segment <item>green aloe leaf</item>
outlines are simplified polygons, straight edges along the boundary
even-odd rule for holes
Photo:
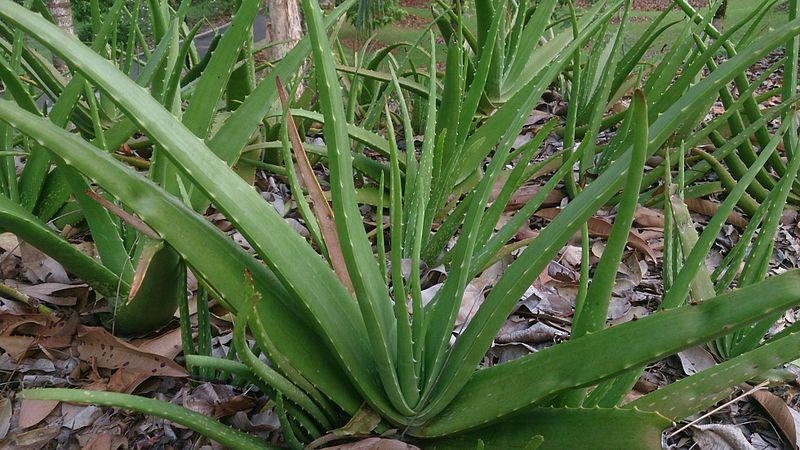
[[[54,400],[72,403],[89,404],[111,407],[123,408],[163,418],[191,429],[218,442],[226,447],[245,450],[254,449],[277,449],[281,448],[234,429],[202,414],[174,404],[138,396],[118,393],[70,389],[51,388],[49,389],[35,389],[22,391],[19,395],[20,398],[32,400]]]
[[[208,64],[197,82],[195,93],[191,98],[183,116],[183,123],[194,133],[199,137],[205,139],[212,122],[216,109],[238,57],[250,31],[251,25],[262,3],[258,0],[242,0],[238,9],[221,39]]]
[[[273,108],[278,98],[275,82],[276,77],[287,82],[295,76],[310,52],[311,46],[309,39],[305,38],[297,42],[293,49],[288,53],[284,57],[260,83],[238,108],[233,112],[209,141],[208,145],[219,157],[230,165],[234,163],[254,130],[258,127],[269,110]],[[324,22],[326,29],[338,21],[357,0],[345,0],[325,17]],[[279,110],[275,116],[281,115]]]
[[[578,338],[588,333],[604,329],[616,275],[627,241],[638,201],[638,196],[646,157],[648,137],[647,104],[642,90],[637,90],[634,94],[632,106],[633,122],[633,153],[629,172],[623,192],[623,197],[617,212],[608,241],[592,278],[583,309],[576,311],[571,338]]]
[[[83,253],[59,236],[36,217],[17,204],[8,199],[4,196],[0,196],[0,227],[17,235],[20,239],[41,250],[66,267],[70,271],[88,283],[101,294],[113,301],[119,297],[124,298],[127,294],[130,287],[126,281],[121,280],[119,276],[89,256]]]
[[[483,442],[486,448],[497,449],[553,449],[584,448],[588,445],[596,448],[625,449],[660,448],[662,430],[672,425],[671,421],[656,413],[621,409],[534,408],[499,423],[450,437],[424,442],[424,447],[437,450],[475,448],[479,440]],[[538,446],[534,445],[537,441],[537,436],[542,443]]]
[[[443,412],[415,430],[414,434],[422,436],[440,436],[483,425],[530,406],[550,395],[568,389],[591,385],[638,366],[654,361],[695,345],[703,343],[800,303],[800,271],[791,271],[771,278],[759,284],[724,294],[696,305],[689,305],[656,313],[648,317],[610,328],[575,339],[523,357],[508,363],[477,371]],[[523,391],[517,387],[535,371],[536,383],[528,383]],[[630,342],[638,342],[637,346],[627,346],[626,352],[618,352],[619,348]],[[607,356],[603,358],[596,358],[599,353]]]
[[[644,411],[655,411],[675,421],[681,420],[713,404],[726,394],[726,390],[721,389],[735,386],[751,379],[788,361],[798,358],[800,354],[800,334],[795,333],[770,342],[759,348],[748,352],[691,376],[678,381],[639,398],[625,405],[625,408],[634,408]]]
[[[234,342],[238,356],[254,375],[264,383],[275,389],[276,392],[294,402],[321,424],[327,429],[331,429],[331,424],[318,405],[313,402],[309,396],[289,380],[283,376],[272,367],[260,360],[251,350],[246,338],[246,331],[255,306],[261,299],[260,295],[256,294],[252,286],[249,298],[237,313],[234,328]],[[243,274],[250,284],[250,274]]]
[[[371,244],[366,234],[356,199],[350,148],[351,144],[346,126],[346,120],[342,93],[335,70],[332,51],[323,23],[321,11],[316,0],[303,0],[302,5],[308,25],[321,108],[326,119],[324,132],[328,153],[333,212],[342,252],[371,345],[374,359],[386,394],[394,407],[405,415],[413,413],[402,394],[396,369],[396,325],[390,303],[388,290],[375,260]]]

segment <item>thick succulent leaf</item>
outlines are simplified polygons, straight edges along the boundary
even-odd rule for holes
[[[680,8],[689,17],[696,23],[704,21],[703,15],[698,12],[687,0],[674,0],[674,4]],[[753,96],[747,96],[744,108],[750,123],[756,122],[761,116],[760,109]],[[749,83],[744,71],[740,71],[733,80],[739,92],[747,92]],[[706,21],[704,32],[714,39],[722,39],[722,34],[713,25],[710,21]],[[769,133],[765,126],[756,131],[756,137],[759,145],[766,146],[769,139]],[[732,42],[725,39],[723,45],[728,57],[734,57],[738,53]],[[775,167],[779,174],[783,174],[784,167],[781,165]],[[744,53],[751,49],[752,44],[740,52]],[[762,5],[773,0],[764,0],[761,4]],[[796,33],[786,37],[786,40],[796,35]],[[790,23],[795,21],[793,18]]]
[[[427,391],[435,387],[435,381],[438,377],[442,366],[447,358],[448,343],[465,289],[471,277],[471,262],[480,234],[480,228],[488,198],[526,118],[524,114],[519,114],[508,124],[495,149],[494,156],[478,186],[471,193],[466,200],[469,205],[458,240],[452,252],[452,260],[447,279],[437,294],[430,314],[426,319],[426,347],[425,364],[429,382],[425,386]],[[533,104],[541,95],[535,90],[528,91],[529,96],[524,103]]]
[[[149,238],[140,237],[139,241],[146,245],[156,244],[156,250],[144,260],[140,255],[137,262],[136,272],[131,283],[131,291],[128,298],[120,302],[112,315],[110,328],[116,333],[124,335],[138,335],[158,329],[171,321],[178,306],[178,298],[186,295],[184,283],[186,272],[178,254],[170,247],[159,241],[152,242]]]
[[[413,349],[412,334],[409,314],[406,304],[408,298],[402,268],[403,250],[402,246],[403,234],[403,210],[402,183],[397,155],[397,148],[394,127],[387,103],[385,109],[387,128],[387,136],[389,140],[391,152],[390,202],[391,246],[390,252],[391,270],[391,275],[394,303],[395,318],[397,322],[397,369],[401,387],[407,402],[415,408],[419,400],[419,384],[413,356]]]
[[[371,80],[384,82],[388,83],[392,81],[391,75],[392,74],[358,67],[353,67],[342,65],[336,65],[336,69],[340,72],[359,76]],[[413,93],[424,97],[428,97],[428,89],[426,85],[406,78],[398,78],[399,84],[405,89]]]
[[[228,448],[245,450],[256,449],[279,449],[283,447],[275,446],[223,424],[205,415],[171,403],[132,395],[110,392],[52,388],[53,389],[38,389],[26,390],[19,394],[20,398],[31,400],[54,400],[72,403],[91,404],[110,407],[123,408],[163,418],[184,426],[218,442]]]
[[[680,305],[686,299],[689,289],[699,270],[704,265],[705,257],[710,250],[718,234],[723,227],[729,214],[733,212],[735,206],[744,193],[746,188],[755,178],[757,173],[777,147],[789,125],[785,124],[772,140],[769,146],[762,150],[759,158],[738,181],[736,187],[731,191],[707,225],[699,241],[693,226],[684,225],[684,228],[691,228],[686,232],[694,232],[695,239],[685,250],[686,257],[682,269],[677,275],[673,286],[664,296],[663,303],[665,307],[672,307]],[[710,278],[707,283],[711,284]]]
[[[521,69],[516,69],[504,80],[500,99],[503,103],[515,97],[523,87],[539,77],[544,77],[543,73],[556,65],[558,60],[567,59],[573,54],[573,32],[572,28],[566,28],[546,43],[540,47],[532,45],[522,47],[522,53],[518,55],[515,64],[521,65]],[[583,14],[578,22],[578,27],[581,36],[592,28],[601,26],[604,22],[610,19],[613,14],[622,5],[622,0],[612,0],[608,2],[599,2]],[[529,26],[534,24],[529,22]],[[606,10],[602,11],[605,6]]]
[[[330,428],[331,424],[319,406],[300,388],[269,365],[260,360],[251,350],[247,341],[246,332],[254,306],[260,299],[253,288],[250,293],[251,299],[247,299],[244,305],[237,313],[234,325],[234,342],[237,354],[242,362],[249,368],[252,373],[264,383],[275,389],[276,392],[294,402],[305,411],[309,413],[315,420],[326,428]],[[249,278],[249,273],[244,277]]]
[[[632,109],[634,117],[633,128],[633,154],[631,166],[623,192],[623,196],[608,241],[592,278],[583,308],[576,310],[571,338],[577,338],[587,333],[603,329],[608,313],[608,307],[611,300],[614,281],[630,231],[636,209],[641,180],[647,151],[647,104],[642,90],[637,90],[634,95]]]
[[[58,98],[61,94],[67,82],[61,74],[53,65],[51,60],[28,46],[22,46],[22,58],[21,65],[22,69],[29,73],[36,83],[44,92],[49,98]],[[12,47],[14,32],[13,28],[4,23],[0,23],[0,46],[9,54],[13,54]],[[76,122],[85,123],[88,117],[85,110],[81,110],[75,115]]]
[[[485,121],[481,127],[466,140],[465,147],[461,155],[463,160],[454,178],[454,182],[460,182],[479,165],[490,152],[494,143],[498,142],[507,129],[507,124],[513,121],[519,114],[525,114],[532,109],[534,104],[530,104],[530,98],[538,99],[565,67],[576,50],[586,43],[591,36],[599,30],[603,22],[611,17],[616,9],[621,4],[621,0],[616,0],[615,5],[593,22],[585,27],[577,37],[566,45],[560,53],[550,61],[546,68],[543,67],[540,75],[523,85],[515,86],[515,94],[489,118]],[[531,91],[537,94],[531,96]]]
[[[385,391],[393,407],[405,414],[413,413],[402,394],[395,365],[396,353],[396,324],[391,307],[389,292],[375,260],[370,240],[367,237],[356,197],[352,168],[351,143],[347,130],[342,91],[335,70],[332,51],[322,20],[321,10],[316,0],[303,0],[301,4],[307,21],[316,75],[319,103],[326,119],[324,132],[328,153],[333,212],[342,252],[371,345],[374,361]],[[330,321],[330,317],[320,317],[324,321]]]
[[[253,21],[259,9],[261,2],[257,0],[242,0],[238,9],[231,23],[224,33],[207,66],[198,80],[196,88],[183,117],[183,123],[194,133],[199,137],[205,139],[212,122],[215,111],[237,60],[240,54],[240,50],[247,39]]]
[[[800,170],[800,156],[796,147],[795,152],[790,161],[785,176],[776,187],[777,192],[773,198],[752,248],[746,259],[739,281],[739,285],[747,285],[761,280],[767,275],[774,248],[776,234],[780,225],[780,221],[788,196]],[[764,320],[749,329],[743,331],[738,342],[733,346],[733,354],[739,354],[755,348],[769,330],[772,325],[779,317],[772,317]],[[796,126],[790,125],[788,133],[796,133]],[[796,123],[792,120],[783,123],[788,124]]]
[[[531,63],[531,55],[536,54],[537,49],[537,45],[549,24],[552,15],[557,3],[556,0],[546,0],[539,3],[534,10],[533,14],[523,29],[520,41],[526,43],[524,46],[520,47],[518,51],[511,54],[507,61],[508,67],[504,75],[505,81],[516,82],[519,78],[526,66]],[[537,63],[541,64],[543,60],[538,60]],[[521,15],[525,15],[524,11]]]
[[[654,391],[625,405],[626,408],[637,408],[644,411],[655,411],[675,421],[681,420],[715,403],[724,394],[726,389],[732,388],[782,364],[800,357],[800,333],[794,333],[785,337],[771,341],[764,345],[713,367]]]
[[[0,195],[0,227],[17,235],[20,239],[41,250],[66,267],[70,271],[91,285],[95,290],[112,300],[126,296],[129,289],[128,283],[123,281],[114,273],[89,256],[83,253],[59,236],[44,224],[35,216],[4,196]]]
[[[613,98],[625,81],[632,73],[641,60],[641,58],[650,47],[655,40],[666,30],[680,21],[675,21],[662,26],[661,24],[668,15],[671,10],[667,8],[653,20],[645,31],[640,36],[636,43],[624,53],[618,64],[615,72],[611,90],[611,97]]]
[[[46,150],[39,148],[33,148],[31,156],[28,160],[20,177],[20,199],[23,206],[32,211],[42,192],[46,177],[51,165],[50,156]],[[53,122],[62,127],[66,126],[72,112],[79,104],[79,98],[84,89],[85,79],[80,76],[76,76],[67,84],[52,106],[50,117]],[[107,38],[116,25],[120,10],[124,5],[124,1],[116,0],[108,12],[108,16],[103,25],[98,31],[95,42],[92,47],[96,51],[103,51]],[[14,98],[20,103],[20,97],[18,93]]]
[[[376,152],[388,158],[390,155],[389,144],[387,140],[376,133],[367,130],[357,125],[346,123],[348,133],[351,139],[367,146]],[[324,125],[326,121],[325,116],[317,112],[297,108],[293,108],[289,110],[293,117],[307,119]],[[276,117],[280,117],[283,113],[279,110],[272,110],[267,113],[267,117],[271,118]],[[403,152],[398,152],[399,161],[401,168],[405,166],[406,154]]]
[[[63,162],[55,157],[55,162],[59,169],[51,173],[48,179],[62,181],[58,183],[45,184],[45,175],[49,169],[51,156],[45,148],[38,146],[31,150],[41,153],[35,153],[38,163],[31,158],[26,161],[26,168],[22,175],[28,174],[28,186],[20,180],[21,200],[27,198],[31,201],[39,200],[40,206],[52,197],[57,197],[62,201],[50,202],[55,208],[59,208],[71,189],[91,229],[98,253],[104,265],[128,283],[132,276],[132,269],[117,228],[109,213],[85,194],[89,186],[81,176],[71,168],[64,167]],[[28,93],[15,73],[6,65],[4,60],[0,57],[0,77],[16,102],[30,113],[39,115],[39,111],[33,99]],[[69,112],[78,100],[79,87],[83,82],[82,77],[76,77],[67,87],[66,92],[56,103],[50,117],[51,122],[63,127],[67,122]],[[51,218],[50,210],[38,207],[34,212],[45,221]],[[37,171],[38,164],[45,164],[38,175],[31,175]],[[34,178],[39,178],[40,187],[30,181]],[[53,195],[53,191],[64,190],[60,195]],[[32,164],[31,172],[27,172],[28,164]],[[26,202],[21,204],[26,210]]]
[[[550,449],[554,450],[584,448],[633,449],[649,449],[660,448],[661,432],[673,423],[659,414],[625,409],[580,409],[558,408],[534,408],[521,413],[499,423],[450,437],[424,442],[424,448],[438,450],[476,448],[479,440],[484,442],[485,448],[496,449]],[[536,441],[539,436],[542,445],[531,447]]]
[[[695,345],[705,342],[800,303],[800,271],[793,271],[771,278],[757,285],[730,292],[697,305],[689,305],[656,313],[648,317],[586,335],[504,364],[477,371],[442,413],[413,432],[418,436],[440,436],[479,426],[532,405],[547,396],[567,389],[595,384],[634,367],[654,361]],[[532,373],[536,373],[536,383],[526,383]],[[625,345],[631,342],[637,342],[636,346]],[[626,352],[618,351],[624,345]],[[523,382],[526,388],[519,389]]]

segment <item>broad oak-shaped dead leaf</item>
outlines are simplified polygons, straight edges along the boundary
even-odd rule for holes
[[[172,360],[182,351],[181,330],[178,328],[155,338],[138,342],[134,342],[140,351],[155,354]],[[149,373],[143,373],[127,369],[119,369],[113,373],[104,389],[115,392],[131,393],[143,382],[149,378],[153,374]]]
[[[588,219],[588,229],[591,236],[608,238],[611,235],[612,225],[604,220],[594,217]],[[646,254],[652,261],[656,261],[656,256],[654,252],[650,247],[648,243],[631,231],[628,236],[627,243],[629,246]],[[535,216],[549,220],[553,220],[560,212],[560,208],[546,208],[536,212]]]
[[[69,283],[70,279],[62,265],[39,250],[23,241],[20,247],[23,267],[26,269],[27,277],[33,282],[44,282]]]
[[[637,206],[634,215],[634,222],[642,227],[657,228],[664,228],[664,215],[661,211],[641,206]]]
[[[186,370],[169,358],[142,350],[115,337],[102,328],[96,327],[81,327],[78,332],[77,342],[78,352],[81,359],[87,361],[94,359],[98,367],[129,370],[151,376],[160,376],[181,377],[188,376]]]
[[[0,347],[13,358],[18,360],[22,358],[27,351],[32,347],[36,338],[28,336],[0,336]]]
[[[59,401],[41,400],[37,400],[23,399],[20,407],[19,420],[19,428],[23,429],[31,427],[37,424],[47,417],[58,405]]]
[[[714,216],[720,208],[720,204],[706,199],[698,198],[692,198],[686,199],[684,201],[690,211],[710,217]],[[727,218],[728,223],[742,229],[746,228],[749,222],[740,214],[738,212],[732,211]]]

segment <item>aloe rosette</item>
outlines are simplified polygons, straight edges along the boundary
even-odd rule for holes
[[[208,140],[208,122],[190,125],[101,56],[11,0],[0,0],[0,19],[42,42],[113,102],[126,119],[148,136],[184,182],[187,195],[181,196],[139,174],[96,145],[9,100],[0,100],[0,120],[37,142],[133,212],[165,242],[236,317],[234,334],[240,363],[190,356],[190,363],[227,370],[250,381],[275,398],[287,443],[298,447],[364,413],[378,418],[377,431],[393,430],[426,448],[464,448],[482,443],[488,447],[575,448],[590,439],[608,448],[645,448],[659,446],[661,431],[672,423],[709,406],[734,385],[799,356],[798,335],[788,332],[730,360],[621,406],[632,376],[648,363],[748,327],[800,303],[800,271],[790,271],[735,290],[722,290],[688,304],[685,299],[700,273],[696,254],[688,255],[665,297],[665,309],[648,317],[607,329],[603,327],[611,291],[600,278],[588,288],[574,327],[582,331],[570,340],[501,365],[477,368],[495,336],[521,296],[562,247],[599,208],[618,196],[621,211],[600,265],[612,273],[625,247],[631,212],[639,200],[644,161],[665,146],[675,134],[689,132],[722,88],[768,52],[800,33],[800,19],[759,36],[699,81],[697,61],[713,57],[714,44],[687,59],[660,66],[665,76],[687,64],[673,88],[636,90],[624,127],[630,132],[611,144],[606,165],[519,254],[451,345],[450,339],[465,287],[506,242],[492,239],[498,207],[487,206],[489,195],[505,168],[527,112],[604,22],[581,25],[564,53],[470,135],[491,64],[478,60],[478,84],[457,102],[446,83],[441,90],[433,76],[427,85],[424,139],[419,160],[397,150],[392,117],[387,117],[387,156],[392,268],[382,268],[363,224],[353,174],[352,135],[326,24],[316,0],[303,0],[315,77],[330,175],[331,207],[352,293],[314,246],[297,234],[231,166],[276,99],[273,79],[263,80]],[[461,181],[477,169],[480,173],[457,207],[464,211],[449,232],[459,234],[447,258],[449,274],[438,294],[426,305],[421,304],[418,268],[406,281],[398,263],[406,257],[419,264],[435,218],[426,212],[431,202],[442,204],[435,177]],[[232,448],[271,447],[247,435],[171,405],[163,408],[152,400],[118,394],[60,390],[28,390],[23,398],[63,400],[129,408],[174,420]],[[197,212],[207,200],[223,213],[252,245],[257,257],[244,251]],[[450,136],[490,158],[487,166],[451,166],[438,142]],[[725,208],[733,208],[783,138],[780,133],[745,172],[744,186],[730,193]],[[564,153],[564,163],[551,178],[551,190],[584,155],[580,147]],[[483,57],[491,58],[500,27],[498,18],[488,29]],[[246,346],[248,329],[272,364],[266,365]],[[464,112],[464,120],[442,125],[452,115],[449,104]],[[212,111],[222,98],[216,89],[202,109]],[[401,99],[404,90],[395,73],[390,76],[395,96]],[[608,20],[622,3],[615,2],[597,15]],[[602,387],[607,395],[597,404],[592,395]],[[512,186],[526,177],[518,171],[510,176]],[[436,73],[435,50],[431,50],[430,74]],[[410,115],[400,114],[406,133]],[[451,79],[461,80],[455,67]]]

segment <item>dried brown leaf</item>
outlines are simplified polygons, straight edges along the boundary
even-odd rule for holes
[[[161,356],[172,360],[182,351],[181,330],[177,328],[158,337],[151,339],[135,343],[139,350]],[[142,373],[126,369],[119,369],[112,374],[107,384],[106,389],[113,392],[132,393],[139,385],[150,377],[151,373]]]
[[[21,404],[19,416],[19,427],[23,429],[31,427],[39,423],[44,419],[58,406],[59,402],[57,401],[23,399]]]
[[[641,206],[637,206],[634,216],[635,223],[642,227],[663,228],[664,224],[664,216],[662,212],[649,208]]]
[[[34,247],[22,241],[20,248],[23,266],[26,270],[26,276],[33,282],[46,282],[69,283],[69,278],[64,268],[56,261]]]
[[[187,371],[169,358],[149,352],[143,351],[115,337],[102,328],[94,327],[80,327],[78,334],[78,354],[82,360],[89,361],[93,359],[99,367],[118,369],[124,369],[143,374],[147,374],[151,376],[160,376],[183,377],[188,375]]]
[[[38,334],[38,331],[47,325],[52,321],[52,316],[36,314],[13,315],[11,314],[0,314],[0,335],[10,335],[20,328],[25,328],[25,332],[20,334]]]
[[[609,237],[612,229],[612,224],[602,219],[591,217],[588,222],[589,234],[594,237],[601,237],[605,238]],[[654,252],[647,242],[642,239],[632,231],[629,233],[627,242],[629,246],[646,254],[651,260],[656,261],[656,256]],[[549,220],[553,220],[560,212],[560,208],[547,208],[539,210],[534,215]]]
[[[11,402],[8,398],[4,397],[0,397],[0,439],[4,439],[8,433],[11,424],[12,410],[12,406]]]
[[[102,415],[102,409],[96,406],[92,405],[87,406],[70,404],[66,403],[62,405],[62,426],[66,427],[72,430],[76,430],[84,428],[92,424],[98,418]]]
[[[106,198],[97,193],[91,188],[90,188],[84,193],[89,197],[111,213],[115,215],[144,235],[153,240],[159,240],[160,236],[142,220],[106,199]]]
[[[513,331],[509,333],[498,336],[494,341],[500,344],[509,343],[519,343],[536,344],[544,342],[551,342],[558,339],[566,338],[569,334],[564,331],[541,322],[537,322],[527,328],[522,330]]]
[[[521,187],[515,192],[513,193],[506,206],[504,211],[513,211],[518,210],[525,206],[532,198],[538,194],[542,187],[539,185],[532,185],[528,184]],[[552,206],[560,204],[561,200],[565,197],[564,193],[558,190],[554,190],[549,192],[542,204],[546,206]],[[490,201],[493,201],[499,193],[499,190],[490,197]]]
[[[797,433],[795,420],[789,406],[779,397],[765,390],[759,390],[752,393],[751,397],[766,413],[784,438],[790,445],[792,449],[798,450],[797,439]]]
[[[133,278],[131,282],[130,289],[128,296],[127,302],[133,301],[136,297],[144,281],[149,270],[150,270],[153,259],[164,246],[161,242],[153,240],[148,240],[143,246],[136,265]]]
[[[223,417],[227,417],[233,415],[238,412],[250,410],[255,404],[254,400],[244,395],[237,395],[225,400],[224,400],[215,405],[213,412],[213,417],[218,419]]]
[[[1,348],[15,359],[20,359],[32,346],[35,340],[35,337],[25,336],[0,336],[0,348]]]
[[[691,199],[685,199],[684,202],[690,211],[710,217],[716,214],[720,207],[720,204],[706,199],[693,198]],[[727,221],[728,223],[742,229],[747,226],[748,222],[742,215],[734,211],[729,214]]]
[[[714,366],[716,362],[712,354],[703,347],[701,346],[696,346],[677,353],[685,374],[688,375],[692,375]]]
[[[41,448],[49,441],[56,437],[59,433],[61,429],[61,425],[54,425],[36,429],[27,432],[11,434],[5,439],[0,442],[0,450],[13,450]]]
[[[80,324],[80,320],[77,314],[72,314],[63,320],[57,321],[37,334],[38,337],[37,344],[44,348],[53,349],[57,349],[70,347],[74,339],[74,337]]]
[[[381,416],[372,409],[369,405],[365,403],[348,422],[345,426],[333,431],[333,434],[337,436],[346,436],[363,435],[368,434],[374,430],[381,421]]]
[[[17,237],[17,236],[9,232],[0,233],[0,248],[6,253],[10,253],[17,257],[21,257],[20,242]]]
[[[83,450],[115,450],[123,447],[127,447],[127,439],[120,435],[109,433],[93,434],[83,447]]]
[[[61,306],[74,306],[79,298],[87,298],[89,287],[85,284],[73,284],[57,282],[47,282],[30,285],[24,284],[11,280],[6,280],[6,284],[24,294],[40,301],[51,304]]]
[[[455,326],[459,327],[472,319],[483,302],[485,297],[484,293],[487,288],[495,283],[503,273],[509,262],[508,258],[504,258],[483,271],[480,276],[474,279],[466,286],[460,307],[456,317]]]
[[[303,184],[310,194],[314,214],[317,218],[334,271],[340,280],[352,294],[354,290],[346,266],[334,219],[333,211],[325,198],[324,193],[317,179],[306,153],[293,119],[288,109],[287,94],[279,78],[276,76],[276,84],[282,106],[286,112],[285,122],[288,128],[288,133],[297,162],[298,171]]]
[[[709,424],[707,425],[695,425],[691,427],[693,438],[701,450],[755,450],[753,446],[749,443],[739,428],[733,425],[723,424]]]

